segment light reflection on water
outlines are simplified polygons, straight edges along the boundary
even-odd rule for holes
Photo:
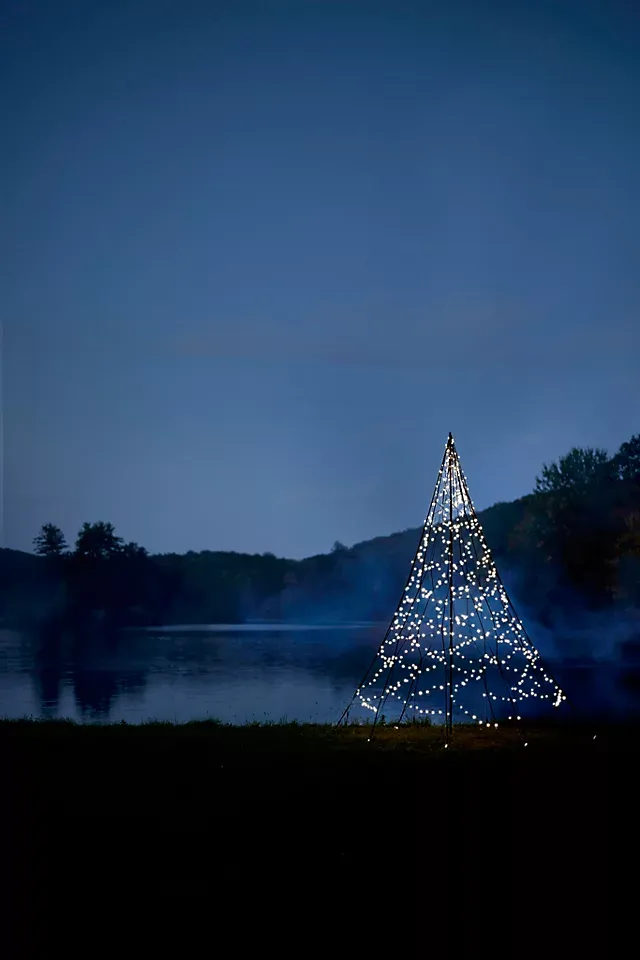
[[[34,637],[0,629],[0,716],[68,717],[76,720],[138,723],[153,719],[179,722],[210,717],[234,723],[283,719],[322,722],[336,721],[365,671],[386,630],[385,624],[331,627],[304,627],[297,625],[264,625],[185,627],[123,632],[108,638],[60,636]],[[618,665],[608,662],[570,668],[555,664],[549,666],[581,712],[624,716],[637,713],[638,689],[629,676],[622,679]]]

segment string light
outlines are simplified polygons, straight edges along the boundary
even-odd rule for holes
[[[472,503],[452,435],[450,434],[423,530],[403,595],[371,668],[353,697],[375,720],[394,711],[394,722],[423,719],[444,724],[449,730],[456,720],[497,728],[499,718],[522,720],[518,705],[522,702],[548,703],[557,708],[567,698],[542,665],[539,653],[529,638],[503,586]],[[349,706],[341,719],[349,715]]]

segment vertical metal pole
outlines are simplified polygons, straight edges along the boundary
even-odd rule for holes
[[[447,705],[446,712],[446,725],[448,734],[452,734],[453,676],[453,591],[454,587],[453,580],[453,438],[450,432],[449,437],[449,515],[450,523],[449,548],[449,671],[448,694],[446,700]]]

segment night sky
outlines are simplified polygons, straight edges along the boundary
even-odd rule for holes
[[[236,550],[301,557],[422,523],[449,430],[453,431],[477,508],[530,493],[541,466],[579,444],[614,449],[640,429],[640,10],[632,1],[508,2],[264,2],[0,0],[0,88],[3,140],[0,156],[0,319],[4,324],[4,545],[26,550],[43,522],[56,522],[72,542],[83,521],[106,520],[151,551]]]

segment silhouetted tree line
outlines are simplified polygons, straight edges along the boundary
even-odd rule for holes
[[[271,594],[282,588],[285,573],[294,563],[269,554],[253,556],[235,553],[203,551],[199,553],[149,555],[145,548],[134,542],[126,542],[116,534],[113,524],[102,522],[84,523],[71,550],[63,533],[55,524],[45,524],[34,541],[35,552],[41,559],[40,589],[49,587],[50,619],[61,623],[105,625],[111,627],[162,624],[221,622],[240,622]]]
[[[574,448],[556,463],[544,464],[532,494],[510,504],[497,504],[481,516],[487,538],[503,576],[515,579],[518,591],[543,623],[552,611],[566,608],[599,609],[612,607],[640,609],[640,434],[624,443],[612,458],[602,449]]]
[[[84,523],[71,550],[61,529],[48,522],[34,540],[36,556],[8,550],[0,551],[0,616],[7,622],[25,622],[104,623],[111,626],[222,622],[234,623],[252,619],[335,621],[389,618],[400,595],[420,531],[416,529],[346,547],[336,540],[331,552],[296,562],[267,553],[259,555],[205,551],[197,553],[149,555],[144,547],[117,536],[112,523]],[[586,609],[614,606],[640,609],[640,435],[635,435],[612,458],[603,450],[574,448],[556,463],[544,464],[531,494],[511,503],[498,503],[479,516],[503,578],[543,623],[550,612],[576,605]]]

